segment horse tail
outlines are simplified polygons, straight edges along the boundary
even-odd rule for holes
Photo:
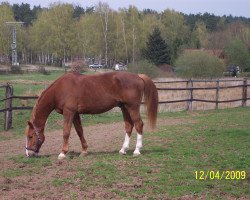
[[[139,74],[138,76],[144,81],[144,98],[149,124],[152,129],[154,129],[156,125],[157,114],[158,110],[158,94],[157,89],[155,85],[151,79],[147,76],[143,74]]]

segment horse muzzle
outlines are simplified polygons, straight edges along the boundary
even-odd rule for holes
[[[39,151],[35,150],[25,147],[25,152],[27,157],[34,157],[38,156]]]

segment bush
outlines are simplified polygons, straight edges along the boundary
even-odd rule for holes
[[[21,66],[11,66],[11,73],[14,74],[23,74],[22,69],[21,71]]]
[[[133,65],[134,64],[129,64],[128,67],[128,71],[133,73],[140,74],[145,74],[152,78],[157,77],[158,73],[157,71],[157,67],[154,65],[145,60],[142,60],[137,63]]]
[[[218,58],[214,56],[212,56],[204,52],[198,51],[196,52],[188,52],[181,55],[175,62],[176,70],[177,75],[178,75],[185,78],[213,78],[222,76],[225,67],[224,66],[223,62]]]
[[[236,76],[239,77],[250,77],[250,72],[243,72],[238,75]]]
[[[225,50],[225,54],[228,64],[231,64],[239,66],[244,71],[250,71],[250,56],[248,52],[247,46],[239,39],[234,39],[226,46]]]
[[[44,66],[39,66],[38,71],[38,72],[43,74],[44,75],[50,75],[50,72],[46,70]]]

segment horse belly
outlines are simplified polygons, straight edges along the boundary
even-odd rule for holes
[[[117,105],[116,101],[111,101],[113,102],[93,102],[89,104],[81,105],[78,106],[78,112],[82,114],[98,114],[106,112],[110,110],[116,106]]]

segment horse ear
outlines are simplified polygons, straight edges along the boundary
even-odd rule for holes
[[[30,128],[33,128],[33,126],[32,122],[28,121],[27,122],[27,126],[28,124]]]

